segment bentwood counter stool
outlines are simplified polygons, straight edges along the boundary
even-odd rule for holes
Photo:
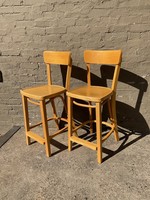
[[[97,150],[97,157],[98,163],[102,163],[102,144],[114,131],[114,135],[117,142],[119,140],[117,128],[116,109],[116,90],[117,84],[120,68],[121,63],[122,51],[120,50],[84,50],[84,60],[86,64],[87,68],[87,85],[85,86],[76,88],[67,92],[68,100],[68,148],[71,152],[73,142],[78,144],[83,145],[93,150]],[[91,85],[91,76],[90,67],[91,65],[98,66],[103,65],[107,68],[109,64],[114,67],[114,71],[112,83],[111,87],[107,87],[95,86]],[[75,127],[73,125],[73,104],[74,104],[80,107],[87,107],[89,110],[89,120]],[[73,133],[86,124],[90,124],[90,128],[92,133],[92,124],[96,122],[96,142],[92,142],[79,137]],[[110,121],[106,122],[102,121],[102,108],[105,103],[108,103],[109,117]],[[106,135],[102,137],[102,124],[106,125],[111,128]],[[92,119],[92,112],[95,108],[95,119]],[[81,101],[85,101],[87,103],[81,103]]]
[[[43,55],[44,57],[44,61],[47,67],[47,75],[48,83],[49,84],[36,87],[33,87],[21,90],[23,109],[24,115],[24,119],[26,135],[26,141],[27,145],[29,145],[31,141],[30,140],[32,139],[40,143],[40,144],[44,144],[46,149],[46,154],[48,157],[51,156],[51,152],[50,145],[51,139],[61,133],[69,127],[66,126],[60,129],[59,124],[60,120],[62,120],[66,122],[68,122],[66,118],[60,117],[57,116],[55,103],[54,100],[59,97],[62,101],[65,108],[66,108],[65,95],[70,86],[70,80],[72,64],[71,57],[71,53],[67,51],[45,51]],[[66,67],[67,67],[67,73],[66,78],[65,87],[59,85],[55,85],[52,83],[51,70],[52,65],[55,65],[52,67],[56,67],[59,65]],[[41,117],[41,122],[31,126],[29,122],[29,120],[28,103],[34,104],[40,107]],[[48,125],[48,121],[50,120],[54,120],[58,129],[55,133],[53,133],[49,134]],[[44,126],[43,127],[43,135],[42,137],[40,136],[36,133],[32,131],[33,128],[40,125]],[[53,115],[51,118],[47,118],[47,113],[46,106],[49,102],[52,105]]]

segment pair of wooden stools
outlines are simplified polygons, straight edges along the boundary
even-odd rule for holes
[[[58,51],[45,51],[43,55],[44,57],[44,61],[47,67],[47,74],[48,84],[36,87],[32,87],[25,89],[21,90],[24,118],[25,127],[26,135],[26,141],[29,146],[31,138],[36,141],[40,143],[45,145],[46,150],[46,154],[48,157],[51,156],[51,149],[50,147],[51,139],[57,135],[68,129],[68,148],[71,152],[73,142],[86,146],[92,149],[97,151],[97,159],[100,164],[102,161],[102,142],[106,140],[111,134],[113,132],[117,141],[119,140],[117,128],[116,109],[116,88],[121,64],[122,50],[84,50],[84,60],[86,64],[87,68],[87,85],[70,90],[70,82],[72,66],[71,52],[65,51],[60,52]],[[103,65],[107,66],[110,65],[114,66],[114,72],[111,87],[107,87],[95,86],[91,85],[91,73],[90,68],[91,64],[95,66],[96,65]],[[52,83],[51,70],[51,65],[61,65],[67,68],[65,87],[59,85],[55,85]],[[77,126],[73,120],[73,104],[79,106],[88,108],[89,112],[89,120],[86,121]],[[96,142],[91,142],[79,137],[77,133],[78,129],[87,124],[90,124],[90,132],[94,131],[93,130],[93,123],[96,123]],[[31,126],[29,122],[28,102],[40,106],[41,116],[41,122]],[[62,101],[65,109],[67,113],[67,118],[59,117],[56,112],[55,99],[59,97]],[[102,121],[102,106],[106,103],[108,104],[109,116],[109,123]],[[49,135],[48,120],[54,120],[58,129],[55,133]],[[32,129],[39,125],[43,125],[43,136],[39,136],[38,134],[33,132]],[[53,116],[50,118],[47,117],[46,105],[50,103],[52,107],[53,112]],[[102,137],[102,123],[111,128],[106,135]],[[59,129],[59,123],[61,119],[67,123],[66,127]],[[92,118],[93,109],[95,109],[95,119]],[[77,100],[82,100],[83,103],[81,103]],[[66,94],[67,96],[67,103],[66,100]]]

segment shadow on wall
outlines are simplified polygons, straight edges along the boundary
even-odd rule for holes
[[[119,78],[119,82],[121,82],[129,85],[133,87],[134,88],[138,89],[138,94],[137,99],[135,103],[135,107],[131,107],[131,106],[122,102],[117,101],[116,103],[117,107],[117,112],[118,126],[120,126],[119,130],[126,129],[130,132],[137,134],[141,134],[143,135],[148,133],[149,132],[149,128],[144,118],[141,114],[140,112],[140,108],[142,100],[145,91],[146,93],[148,86],[148,85],[147,81],[143,78],[139,76],[124,69],[121,69],[120,72]],[[101,69],[102,79],[106,80],[107,79],[112,79],[112,67],[108,67],[106,68],[102,66]],[[125,95],[128,95],[127,91],[125,91]]]
[[[120,72],[119,78],[119,82],[122,82],[133,87],[134,92],[134,88],[139,91],[138,94],[135,104],[135,108],[125,103],[118,101],[116,102],[117,110],[118,127],[119,131],[122,135],[121,134],[120,141],[123,141],[122,142],[119,148],[114,152],[109,150],[105,148],[103,148],[103,152],[107,153],[109,155],[104,158],[104,160],[106,160],[127,147],[131,145],[142,138],[148,134],[149,134],[149,127],[146,121],[140,112],[140,108],[144,92],[146,92],[148,87],[148,82],[143,78],[139,76],[124,69],[121,69]],[[112,79],[114,67],[110,66],[101,66],[100,69],[101,77],[98,76],[92,73],[91,75],[91,79],[92,85],[96,85],[107,86],[107,80],[111,80]],[[72,74],[72,78],[74,78],[83,82],[86,82],[86,70],[77,66],[73,66]],[[74,105],[74,110],[76,110],[76,112],[74,112],[74,119],[78,121],[79,122],[86,120],[85,117],[89,116],[88,115],[88,110],[80,107],[78,110],[78,107]],[[129,141],[129,137],[133,134],[137,136],[136,138],[131,141]],[[104,106],[103,115],[102,117],[106,119],[106,114],[107,110]],[[64,76],[64,72],[62,70],[62,76]],[[126,90],[124,95],[128,95]]]
[[[1,70],[0,73],[0,82],[3,82],[3,76]]]
[[[148,85],[147,81],[143,78],[139,76],[124,69],[121,69],[120,72],[119,78],[119,82],[122,82],[131,86],[139,90],[137,99],[135,103],[135,107],[131,107],[131,106],[122,102],[116,101],[117,107],[117,115],[119,130],[127,129],[130,132],[137,134],[145,134],[149,133],[149,128],[146,122],[146,121],[139,111],[144,93],[145,92],[147,91]],[[107,79],[111,80],[112,79],[114,67],[110,66],[101,66],[100,70],[101,76],[101,78],[94,74],[91,74],[91,79],[92,85],[96,85],[107,86]],[[72,75],[72,77],[82,81],[86,83],[86,70],[82,68],[75,66],[73,66]],[[79,121],[83,119],[85,115],[85,112],[81,111],[73,113],[76,114],[75,118],[78,118]],[[103,117],[105,117],[105,113],[103,113]],[[124,94],[127,95],[129,94]]]

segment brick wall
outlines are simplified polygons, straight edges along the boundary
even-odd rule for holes
[[[86,49],[123,49],[123,56],[122,69],[120,75],[120,80],[118,86],[117,105],[118,121],[119,125],[125,129],[134,130],[138,132],[148,132],[148,124],[150,120],[150,110],[149,101],[150,97],[148,85],[150,77],[150,1],[148,0],[81,0],[27,0],[0,0],[0,127],[1,133],[15,125],[23,125],[23,118],[21,100],[19,90],[25,87],[46,82],[45,70],[43,62],[42,54],[44,50],[71,50],[73,59],[74,73],[78,68],[80,72],[72,77],[72,87],[83,83],[81,72],[84,72],[85,67],[83,63],[83,51]],[[31,117],[34,119],[37,115],[34,111]],[[93,70],[93,74],[97,75],[97,71]]]

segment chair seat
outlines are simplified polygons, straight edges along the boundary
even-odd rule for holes
[[[52,86],[47,85],[43,85],[43,86],[34,87],[21,90],[21,94],[29,98],[32,98],[38,100],[43,100],[49,98],[55,97],[55,96],[65,92],[67,90],[63,87],[58,85],[50,85]]]
[[[67,91],[67,95],[73,98],[81,99],[82,100],[95,102],[99,102],[103,101],[113,94],[113,92],[111,88],[109,88],[98,86],[82,86],[84,87],[80,87],[72,90],[68,92]]]

